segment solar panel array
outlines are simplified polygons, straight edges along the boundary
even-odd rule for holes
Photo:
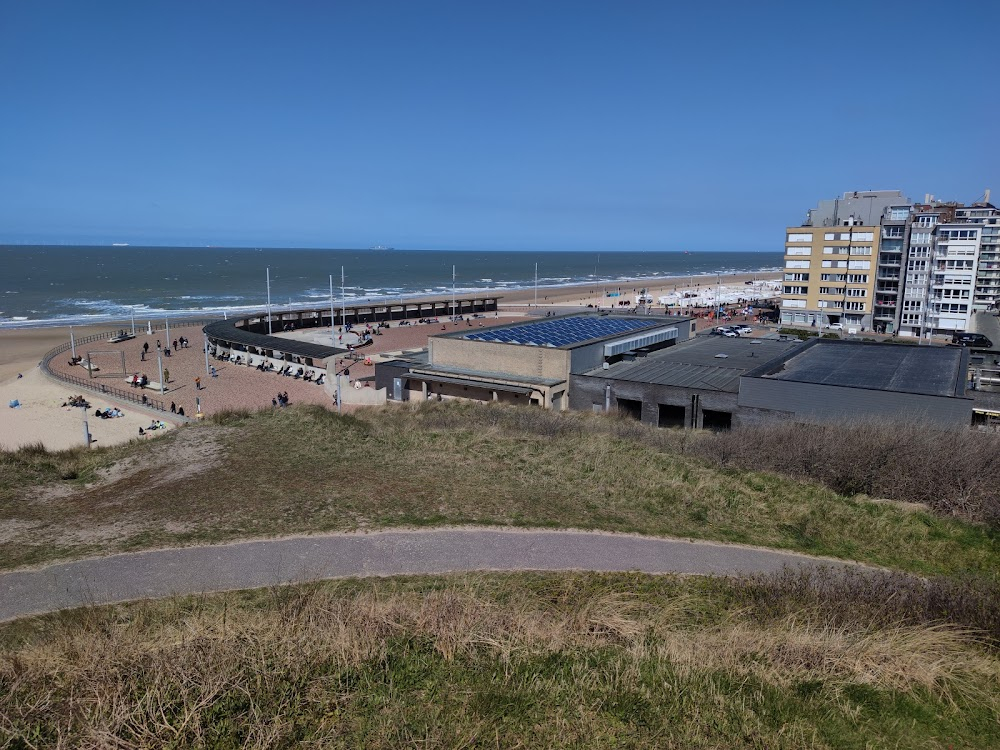
[[[652,327],[659,324],[653,321],[612,317],[579,316],[527,323],[510,327],[468,334],[464,338],[471,340],[542,346],[561,347],[613,335],[626,333]]]

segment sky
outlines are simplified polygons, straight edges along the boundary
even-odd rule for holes
[[[902,189],[908,196],[975,201],[989,186],[1000,199],[996,36],[1000,3],[844,0],[835,4],[786,2],[434,2],[161,2],[4,1],[0,7],[0,243],[210,245],[497,250],[782,250],[785,226],[798,224],[817,201],[851,190]]]

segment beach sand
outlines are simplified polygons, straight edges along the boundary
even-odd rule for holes
[[[3,410],[0,420],[0,448],[11,449],[35,443],[41,443],[50,450],[61,450],[84,445],[83,418],[82,409],[62,406],[73,392],[71,385],[54,383],[43,375],[37,366],[23,372],[23,378],[10,380],[0,385],[0,406]],[[87,391],[82,394],[90,404],[87,414],[88,428],[96,447],[117,444],[138,438],[138,429],[148,427],[152,419],[150,415],[107,400],[94,393]],[[98,408],[102,410],[115,405],[125,413],[124,417],[103,420],[93,415]],[[8,403],[16,398],[22,406],[15,409],[9,408]]]
[[[711,303],[720,290],[723,302],[733,303],[740,298],[772,298],[778,295],[777,285],[782,277],[781,271],[768,273],[688,276],[656,280],[646,279],[610,282],[552,288],[540,287],[537,292],[538,306],[574,306],[615,307],[619,301],[630,300],[634,305],[636,296],[645,288],[654,301],[653,309],[663,309],[659,301],[660,297],[673,297],[682,305],[684,293],[695,295],[685,300],[690,305]],[[502,291],[501,305],[521,306],[534,304],[536,297],[535,289]],[[619,293],[617,297],[608,297],[606,293]]]

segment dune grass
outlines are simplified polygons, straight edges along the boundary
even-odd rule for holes
[[[810,610],[775,580],[741,581],[614,574],[518,574],[348,581],[74,611],[0,626],[0,746],[151,746],[397,748],[401,747],[912,748],[949,747],[983,748],[995,743],[1000,717],[998,654],[957,623],[872,619],[846,595]]]
[[[38,482],[68,471],[55,458],[37,454],[3,459],[13,469],[0,478],[0,566],[6,568],[89,554],[271,535],[374,528],[403,525],[476,524],[604,529],[758,545],[857,560],[929,575],[969,571],[994,579],[1000,569],[1000,540],[992,527],[859,497],[844,497],[816,483],[765,472],[723,467],[695,451],[699,437],[586,414],[556,415],[525,409],[447,404],[420,408],[371,410],[343,417],[312,407],[219,415],[217,422],[179,430],[146,445],[84,455],[68,474],[97,476],[98,468],[137,450],[131,472],[112,483],[82,488],[80,479],[70,480],[71,494],[36,497]]]

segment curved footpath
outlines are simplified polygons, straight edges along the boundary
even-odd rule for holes
[[[786,552],[732,545],[599,532],[473,528],[448,528],[333,534],[239,542],[220,545],[154,550],[55,564],[43,568],[0,573],[0,621],[73,607],[288,584],[335,578],[482,571],[553,571],[560,570],[731,575],[765,573],[791,567],[823,566],[865,568],[859,564]]]

